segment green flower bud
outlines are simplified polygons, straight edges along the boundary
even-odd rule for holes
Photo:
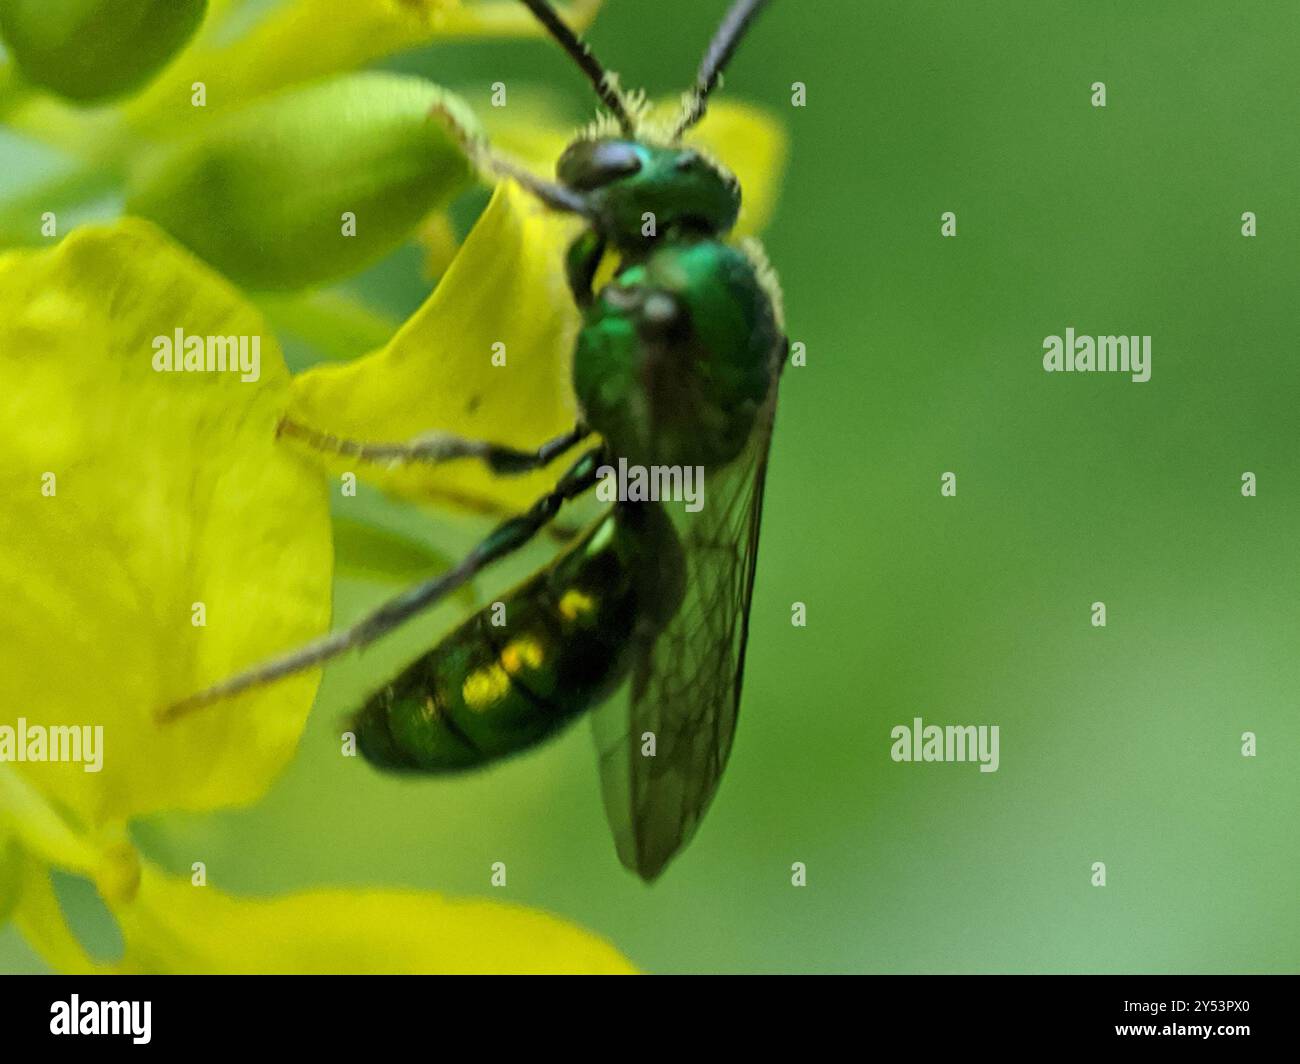
[[[30,81],[76,102],[93,102],[127,93],[145,83],[187,42],[203,19],[208,0],[0,0],[0,32],[19,70]]]
[[[472,115],[461,100],[420,78],[385,73],[351,74],[260,101],[217,119],[206,131],[167,149],[134,176],[128,187],[127,211],[150,219],[236,282],[254,290],[293,290],[351,274],[396,248],[428,212],[447,203],[470,183],[472,171],[459,144],[429,112],[435,103],[443,103],[468,129],[478,129]]]

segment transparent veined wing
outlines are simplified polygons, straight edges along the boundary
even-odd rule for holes
[[[742,455],[707,481],[703,508],[693,515],[670,503],[682,542],[687,568],[685,601],[660,635],[637,649],[628,699],[615,699],[593,715],[606,813],[624,866],[651,881],[693,835],[718,786],[732,746],[740,700],[764,488],[777,393],[774,385]],[[643,756],[644,734],[655,735],[655,756]]]

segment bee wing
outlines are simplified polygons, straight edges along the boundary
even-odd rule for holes
[[[685,601],[669,625],[655,638],[639,648],[631,676],[629,710],[619,698],[594,715],[605,809],[623,864],[649,882],[690,839],[714,795],[731,749],[740,698],[766,473],[777,391],[774,385],[744,452],[706,484],[703,508],[697,514],[682,514],[678,526],[687,566]],[[645,733],[655,735],[655,756],[642,756]]]

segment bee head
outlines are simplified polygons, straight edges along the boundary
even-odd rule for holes
[[[560,157],[556,170],[559,181],[591,202],[597,225],[611,242],[620,247],[639,247],[670,231],[687,229],[711,235],[725,233],[734,225],[741,203],[740,187],[736,179],[692,147],[655,146],[636,140],[613,137],[583,138],[572,143]]]

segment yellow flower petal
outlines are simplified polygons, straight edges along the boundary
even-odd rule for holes
[[[230,286],[145,222],[127,219],[113,226],[78,229],[55,249],[0,256],[0,498],[0,725],[102,727],[100,772],[79,763],[30,762],[12,765],[34,788],[59,800],[89,826],[161,809],[200,809],[249,801],[261,794],[293,752],[315,690],[317,675],[304,675],[162,728],[154,720],[158,708],[257,659],[319,633],[328,622],[331,558],[325,484],[275,441],[275,428],[288,395],[289,375],[259,316]],[[259,338],[261,359],[256,384],[226,372],[156,372],[154,338],[196,336]],[[194,625],[201,602],[206,626]]]
[[[564,278],[563,255],[578,223],[545,210],[511,182],[502,183],[434,293],[384,349],[348,364],[322,364],[295,378],[290,416],[303,425],[336,437],[390,443],[437,430],[529,449],[571,428],[577,415],[568,371],[580,316]],[[415,499],[457,500],[466,505],[522,507],[554,484],[554,473],[541,472],[509,478],[491,476],[480,462],[461,460],[434,467],[414,465],[392,469],[348,460],[329,460],[332,469],[354,471],[390,491]],[[505,365],[494,365],[494,355],[504,352]]]
[[[632,967],[614,948],[592,934],[549,914],[513,904],[470,899],[456,900],[417,890],[352,890],[328,888],[263,899],[231,896],[212,885],[196,887],[186,878],[170,877],[146,864],[136,900],[115,910],[127,946],[121,970],[131,973],[297,974],[532,973],[630,974]]]
[[[0,765],[0,924],[10,914],[27,939],[52,967],[65,972],[184,973],[489,973],[494,972],[625,973],[633,970],[618,952],[595,936],[549,914],[496,900],[450,899],[431,893],[397,889],[318,889],[272,898],[235,898],[210,883],[197,887],[189,878],[169,876],[139,856],[120,832],[101,832],[98,839],[75,832],[49,803],[19,780],[9,766]],[[120,961],[108,965],[90,958],[70,928],[48,872],[57,867],[90,878],[117,922],[125,946]]]

